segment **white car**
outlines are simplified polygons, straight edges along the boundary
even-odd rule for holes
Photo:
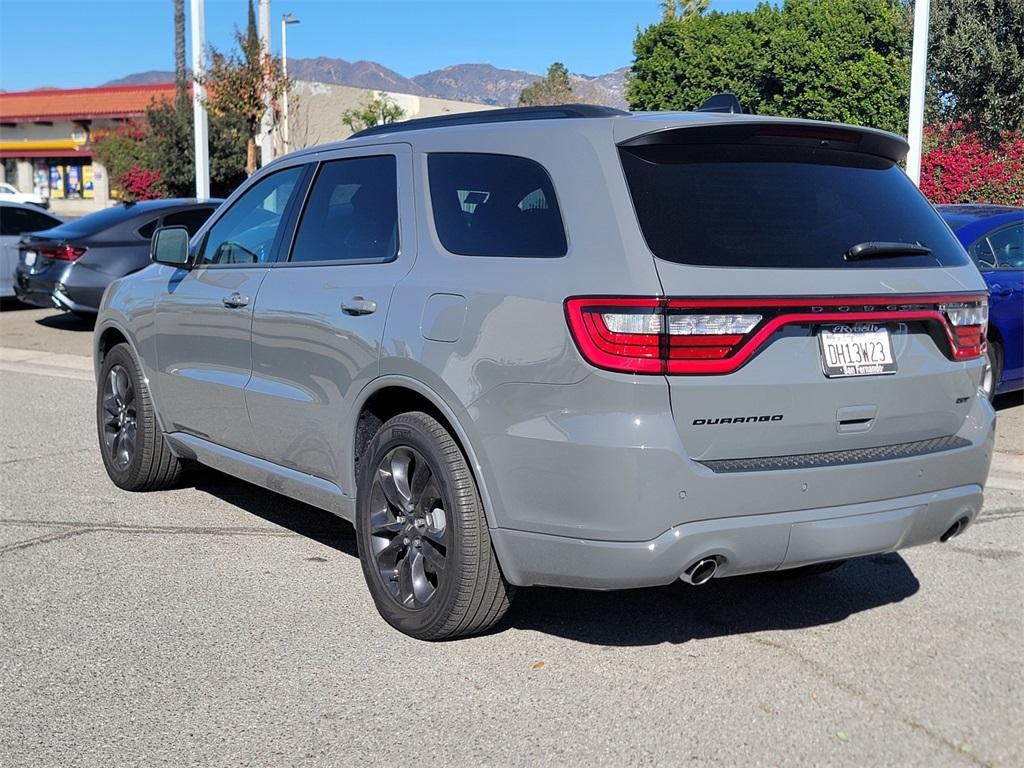
[[[8,201],[6,195],[0,198],[0,297],[15,296],[14,284],[19,255],[18,245],[23,234],[52,228],[61,224],[62,220],[32,205]]]
[[[0,201],[30,204],[44,208],[48,208],[48,201],[39,195],[31,192],[20,192],[11,184],[4,182],[0,182]]]

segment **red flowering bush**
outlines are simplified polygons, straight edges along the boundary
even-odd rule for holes
[[[993,148],[985,145],[976,134],[965,130],[959,123],[939,127],[929,126],[925,128],[920,189],[934,204],[975,202],[1024,205],[1024,134],[1005,132],[1000,146]]]
[[[119,186],[124,200],[148,200],[163,197],[164,191],[159,171],[146,169],[134,164],[119,178]]]

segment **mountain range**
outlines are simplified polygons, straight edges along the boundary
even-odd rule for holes
[[[350,62],[339,58],[320,57],[288,60],[288,73],[294,79],[339,84],[363,88],[503,106],[515,106],[522,89],[543,76],[521,70],[500,69],[489,64],[457,64],[408,78],[376,62],[368,61]],[[625,108],[625,76],[629,67],[622,68],[597,76],[571,74],[573,86],[578,101]],[[173,81],[174,71],[148,70],[109,81],[102,85],[130,85]]]

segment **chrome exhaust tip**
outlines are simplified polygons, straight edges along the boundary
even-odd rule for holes
[[[707,557],[698,561],[687,569],[680,577],[682,581],[692,585],[700,585],[704,584],[714,577],[719,566],[718,558],[714,557]]]
[[[954,522],[955,523],[940,536],[940,542],[944,543],[963,532],[963,530],[967,527],[968,521],[968,517],[963,517]]]

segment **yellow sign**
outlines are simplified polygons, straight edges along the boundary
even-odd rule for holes
[[[83,189],[82,194],[83,198],[88,199],[94,198],[94,178],[93,167],[90,163],[82,166],[82,177]]]

